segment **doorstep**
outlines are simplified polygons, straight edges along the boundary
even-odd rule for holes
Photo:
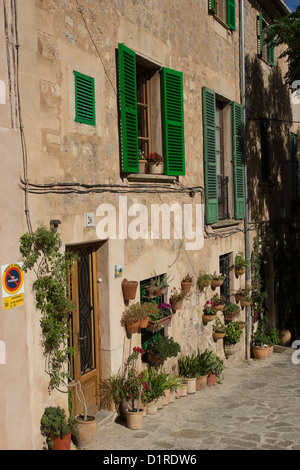
[[[114,422],[117,415],[118,414],[114,411],[105,410],[101,409],[94,413],[98,427],[99,428],[109,423],[110,423]]]

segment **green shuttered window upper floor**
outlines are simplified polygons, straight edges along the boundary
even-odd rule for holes
[[[183,80],[182,73],[168,68],[162,68],[161,71],[161,95],[163,122],[163,126],[162,130],[163,138],[164,160],[165,174],[170,175],[185,175],[184,128],[183,97]],[[138,123],[137,87],[136,76],[136,53],[123,44],[118,44],[118,51],[119,83],[119,95],[121,126],[122,164],[122,170],[126,173],[139,173]]]
[[[96,125],[95,118],[95,99],[94,82],[94,78],[84,75],[78,72],[74,71],[75,87],[75,118],[76,122],[92,125]]]
[[[237,0],[226,0],[226,22],[227,26],[234,30],[236,29],[236,22],[235,15],[236,17],[235,1]],[[217,15],[217,0],[208,0],[208,6],[210,11]],[[223,21],[225,22],[225,17]]]
[[[218,176],[217,161],[216,138],[216,97],[215,92],[203,86],[202,92],[203,122],[203,143],[204,165],[205,204],[205,220],[208,225],[219,221],[218,206]],[[242,139],[243,135],[242,108],[238,103],[231,102],[232,112],[232,135],[228,137],[231,139],[232,145],[233,177],[234,211],[234,217],[237,219],[243,219],[245,215],[245,200],[243,143]]]

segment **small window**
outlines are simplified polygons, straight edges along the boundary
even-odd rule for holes
[[[273,42],[267,42],[267,26],[268,26],[266,22],[263,18],[261,13],[260,12],[257,18],[257,41],[258,55],[262,58],[272,66],[274,65],[274,46]]]
[[[235,0],[208,0],[208,5],[210,13],[211,12],[232,30],[235,30]]]
[[[225,297],[226,299],[226,304],[230,303],[231,290],[230,283],[230,267],[232,263],[231,260],[231,253],[226,254],[222,255],[219,258],[219,270],[220,274],[225,275],[226,277],[223,284],[220,287],[220,295]]]
[[[78,72],[74,71],[75,87],[75,121],[81,123],[95,126],[95,106],[94,83],[94,78],[81,74]]]

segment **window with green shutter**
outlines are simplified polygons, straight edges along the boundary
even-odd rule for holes
[[[145,154],[155,152],[162,153],[164,158],[164,174],[169,175],[185,175],[184,128],[183,97],[183,80],[182,73],[168,68],[161,68],[144,59],[139,58],[134,52],[123,44],[119,44],[118,48],[119,62],[119,76],[120,114],[121,120],[122,170],[126,173],[139,173],[139,153],[145,152]],[[151,110],[152,105],[155,111]]]
[[[236,219],[243,219],[245,216],[245,205],[244,182],[244,167],[243,144],[243,132],[242,113],[242,109],[241,105],[235,102],[232,102],[232,129],[233,137],[232,135],[233,151],[233,163],[234,185],[234,213]]]
[[[204,162],[205,209],[205,220],[207,224],[212,224],[231,217],[238,219],[243,219],[245,215],[245,198],[243,140],[242,108],[240,104],[226,100],[222,97],[218,97],[213,90],[204,87],[202,90],[203,106],[203,140]],[[232,157],[228,148],[230,145],[232,148]],[[232,127],[232,133],[227,130]],[[234,198],[228,198],[231,193]]]
[[[211,90],[205,87],[202,89],[203,109],[203,128],[204,172],[205,196],[205,219],[207,224],[218,222],[218,195],[217,172],[216,134],[216,100],[215,93]]]
[[[82,123],[95,126],[95,99],[94,82],[94,78],[84,75],[74,70],[75,88],[75,118],[76,122]]]
[[[273,67],[275,63],[274,52],[274,41],[267,42],[267,31],[266,33],[267,24],[263,17],[261,11],[257,17],[257,51],[258,55],[266,61]]]
[[[208,5],[209,11],[215,15],[224,23],[230,28],[234,31],[236,29],[235,8],[235,0],[208,0]]]

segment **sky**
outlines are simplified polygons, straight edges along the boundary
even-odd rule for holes
[[[300,0],[284,0],[287,5],[290,9],[291,11],[295,11],[297,6],[300,6]]]

